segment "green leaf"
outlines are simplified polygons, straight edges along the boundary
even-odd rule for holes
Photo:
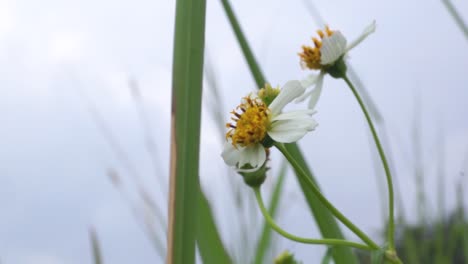
[[[96,233],[94,229],[92,228],[89,229],[89,234],[92,246],[92,250],[93,256],[94,264],[101,264],[103,263],[102,260],[100,248]]]
[[[226,264],[233,263],[223,244],[217,229],[216,225],[211,208],[209,202],[202,191],[199,196],[198,214],[198,218],[197,243],[200,254],[204,264],[217,264],[221,263]]]
[[[384,247],[377,250],[375,250],[371,252],[371,264],[382,264],[383,262],[386,248]]]
[[[188,264],[195,263],[195,243],[198,218],[197,214],[199,190],[199,153],[202,87],[203,71],[205,19],[206,0],[177,0],[176,6],[175,30],[172,80],[172,103],[170,183],[168,244],[167,263],[180,264]]]
[[[272,235],[272,229],[264,219],[263,224],[262,232],[257,244],[255,253],[256,251],[255,259],[254,263],[259,264],[265,263],[265,256],[269,248],[271,241]],[[275,185],[273,193],[269,204],[270,204],[268,211],[271,216],[274,217],[277,211],[282,191],[284,185],[283,184],[286,173],[287,165],[287,161],[283,159],[281,166],[276,184]]]
[[[328,264],[332,263],[332,255],[333,247],[329,247],[326,252],[323,258],[322,259],[321,264]]]
[[[344,238],[344,237],[334,217],[329,211],[315,196],[312,192],[308,191],[307,184],[297,177],[302,190],[311,211],[321,232],[323,237],[328,238]],[[358,263],[356,256],[352,253],[351,249],[346,247],[336,246],[332,253],[335,263]],[[297,144],[285,144],[285,146],[290,153],[300,165],[307,172],[314,183],[318,186],[318,185]]]
[[[233,10],[232,9],[230,4],[228,0],[221,0],[222,4],[236,37],[241,48],[245,58],[249,66],[250,70],[257,85],[260,89],[267,82],[250,48],[246,38],[244,35],[240,25]]]
[[[317,223],[323,237],[328,238],[344,238],[336,220],[326,207],[321,204],[311,192],[307,191],[307,185],[300,180],[300,177],[297,177],[300,185],[310,209]],[[260,88],[267,82],[261,71],[250,48],[246,38],[243,33],[228,0],[221,0],[225,11],[231,25],[248,64],[256,82],[257,87]],[[333,251],[333,258],[336,264],[350,264],[359,263],[356,257],[350,249],[346,247],[336,247]],[[310,169],[305,160],[297,144],[293,143],[294,144],[286,144],[287,149],[305,170],[313,181],[317,184]]]
[[[451,2],[450,0],[442,0],[442,2],[446,8],[447,9],[457,25],[464,35],[467,40],[468,40],[468,26],[464,23],[463,19],[460,14],[460,13],[457,9]]]

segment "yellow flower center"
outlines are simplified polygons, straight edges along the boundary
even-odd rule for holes
[[[244,147],[261,142],[265,138],[269,124],[269,119],[270,111],[265,103],[260,98],[253,99],[245,96],[242,103],[230,113],[234,116],[231,118],[235,123],[227,123],[226,127],[230,128],[226,134],[226,138],[231,138],[234,147],[240,146]]]
[[[317,32],[320,37],[320,39],[314,37],[312,40],[314,43],[314,47],[303,45],[302,48],[302,52],[298,53],[300,57],[301,61],[301,66],[304,68],[308,68],[312,70],[319,70],[323,68],[321,64],[321,54],[320,49],[322,45],[322,39],[326,36],[331,36],[334,31],[330,30],[328,26],[326,26],[325,31],[319,30]]]

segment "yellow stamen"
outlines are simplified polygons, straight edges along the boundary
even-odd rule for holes
[[[308,68],[312,70],[319,70],[323,68],[323,67],[320,63],[321,58],[321,54],[320,49],[322,45],[322,39],[326,36],[331,36],[335,32],[331,30],[327,25],[325,28],[325,32],[321,30],[318,30],[317,33],[321,39],[316,38],[312,38],[313,44],[314,42],[314,47],[304,45],[302,48],[302,52],[298,54],[301,60],[301,64],[304,68]]]
[[[240,146],[244,147],[258,143],[259,143],[265,138],[269,124],[269,119],[270,111],[265,103],[260,98],[253,99],[248,97],[244,97],[242,102],[236,109],[232,111],[233,116],[232,120],[236,123],[227,123],[226,127],[230,128],[226,134],[226,138],[231,138],[234,147]],[[241,113],[237,111],[241,109]]]

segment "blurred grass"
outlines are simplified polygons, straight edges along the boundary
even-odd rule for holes
[[[318,225],[323,237],[328,238],[342,238],[344,237],[335,219],[329,211],[316,198],[314,194],[308,191],[305,183],[298,178],[297,178],[310,209]],[[221,0],[223,7],[247,62],[258,89],[262,87],[266,82],[266,80],[262,73],[259,66],[241,29],[240,25],[228,0]],[[333,253],[333,257],[336,263],[357,263],[357,259],[350,249],[345,247],[336,247]],[[317,184],[309,167],[297,145],[298,144],[286,144],[286,147],[289,153],[297,160],[300,165],[307,173],[315,184]]]
[[[442,2],[454,20],[455,22],[462,32],[467,40],[468,40],[468,28],[461,16],[459,12],[455,6],[454,6],[450,0],[442,0]]]
[[[96,264],[103,264],[102,259],[100,247],[96,232],[94,229],[95,228],[90,228],[89,231],[89,236],[91,241],[93,257],[93,263]]]
[[[176,7],[172,82],[172,101],[171,134],[170,179],[168,244],[167,263],[180,264],[186,264],[195,263],[195,243],[198,226],[198,210],[200,188],[199,181],[199,152],[201,117],[201,108],[203,77],[204,43],[205,35],[205,22],[206,2],[202,0],[176,0]]]

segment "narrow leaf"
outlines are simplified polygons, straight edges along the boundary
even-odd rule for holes
[[[89,229],[89,234],[92,246],[92,249],[94,264],[101,264],[103,263],[102,260],[100,248],[99,243],[95,230],[92,228]]]
[[[177,0],[176,7],[175,29],[173,63],[172,88],[172,108],[170,172],[169,217],[168,244],[167,263],[182,264],[188,264],[195,263],[195,243],[198,219],[197,214],[199,190],[199,153],[202,87],[203,71],[205,19],[206,0]]]
[[[468,27],[463,20],[463,19],[460,14],[456,7],[452,4],[450,0],[442,0],[442,2],[454,20],[457,25],[463,33],[466,39],[468,40]]]
[[[333,248],[331,247],[329,247],[326,252],[323,258],[322,259],[321,264],[328,264],[332,263],[332,254]]]
[[[374,251],[371,252],[371,264],[382,264],[383,262],[385,252],[385,248],[381,248],[381,249]]]
[[[252,52],[245,36],[238,21],[234,12],[228,0],[221,0],[224,9],[234,32],[236,36],[245,58],[249,66],[251,72],[255,80],[255,81],[259,88],[264,86],[263,85],[267,82]]]
[[[211,208],[209,202],[202,191],[199,196],[199,202],[197,216],[198,214],[197,245],[202,259],[204,264],[217,264],[221,263],[226,264],[233,263],[223,244],[217,228]]]

